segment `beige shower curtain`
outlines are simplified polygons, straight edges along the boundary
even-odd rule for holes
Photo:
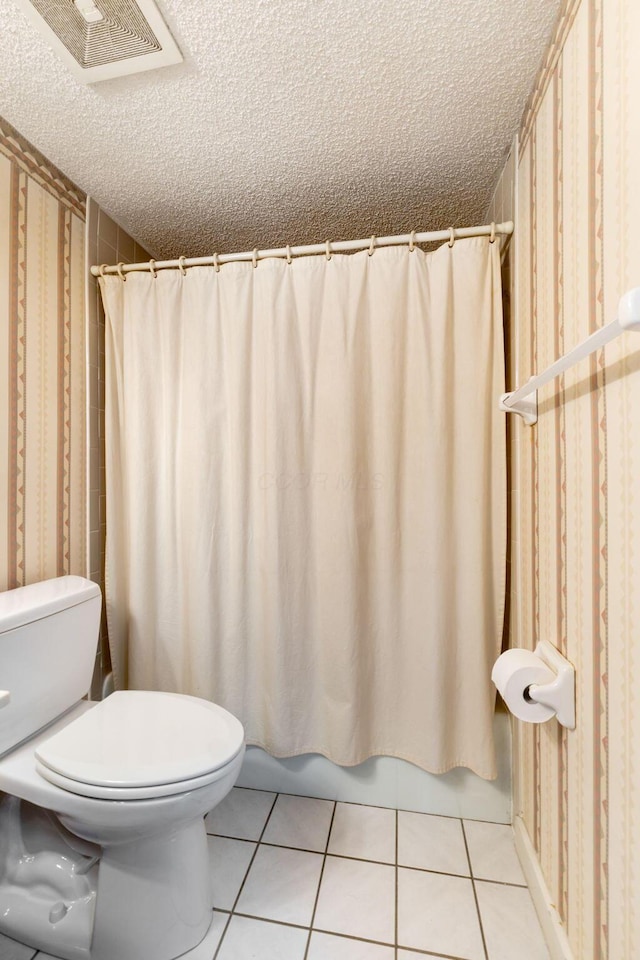
[[[190,269],[101,279],[107,317],[107,598],[109,631],[116,686],[177,691],[212,699],[232,711],[244,723],[248,741],[278,756],[317,752],[347,766],[379,754],[404,758],[434,773],[465,765],[488,779],[495,776],[490,668],[500,648],[505,578],[505,430],[496,402],[504,388],[499,246],[481,238],[446,244],[431,254],[392,247],[346,256],[300,258]]]

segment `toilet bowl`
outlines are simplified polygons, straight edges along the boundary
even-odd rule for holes
[[[238,776],[244,753],[244,731],[238,720],[221,707],[195,697],[148,691],[120,691],[98,704],[76,700],[43,724],[43,711],[59,710],[59,697],[43,695],[45,704],[31,702],[33,731],[6,749],[15,732],[26,729],[19,677],[9,667],[3,675],[4,657],[26,627],[50,638],[40,649],[52,658],[58,632],[69,637],[64,611],[95,601],[97,587],[79,578],[64,579],[63,600],[43,616],[42,593],[32,588],[29,616],[22,596],[22,611],[16,617],[16,597],[0,594],[0,675],[8,678],[9,706],[0,710],[0,743],[6,750],[0,758],[0,790],[7,794],[0,806],[0,931],[16,940],[66,960],[172,960],[196,946],[207,933],[213,914],[204,816],[227,795]],[[38,665],[32,660],[30,688],[38,685]],[[73,669],[73,660],[55,667],[63,673]],[[30,640],[29,629],[18,646],[24,654],[24,643]]]

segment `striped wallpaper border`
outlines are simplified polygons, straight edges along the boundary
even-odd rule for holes
[[[8,587],[18,586],[24,581],[24,495],[25,491],[24,472],[26,410],[25,391],[25,348],[26,344],[25,315],[27,267],[25,242],[27,206],[27,174],[15,163],[11,169],[11,189],[9,264],[9,292],[10,300],[8,341],[9,362],[8,407],[9,429],[9,445],[7,453],[8,487],[7,520],[7,567],[12,573]]]

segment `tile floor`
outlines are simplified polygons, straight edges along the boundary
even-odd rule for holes
[[[214,896],[214,923],[204,942],[183,960],[418,960],[424,956],[449,960],[548,960],[548,954],[516,854],[511,827],[240,788],[236,788],[206,819]],[[49,960],[45,955],[0,938],[0,960]]]

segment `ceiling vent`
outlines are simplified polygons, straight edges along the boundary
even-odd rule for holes
[[[76,77],[86,84],[179,63],[183,58],[160,13],[153,0],[18,0],[21,6],[32,22],[66,63]]]

